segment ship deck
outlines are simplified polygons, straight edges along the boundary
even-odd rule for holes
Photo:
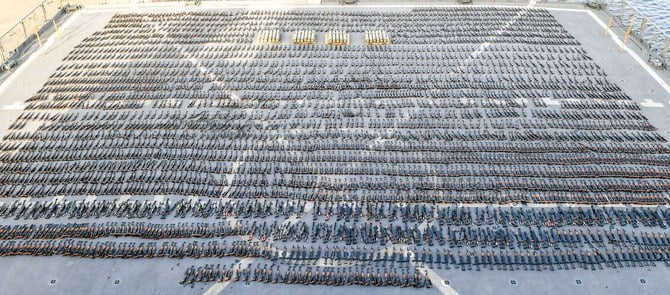
[[[197,283],[185,286],[178,284],[190,265],[248,263],[255,259],[235,257],[195,259],[191,258],[175,259],[162,258],[146,259],[96,259],[54,256],[50,257],[12,256],[0,258],[0,262],[5,270],[0,278],[0,289],[12,294],[233,294],[302,294],[326,292],[330,294],[362,293],[375,294],[437,293],[454,294],[660,294],[669,289],[668,268],[663,265],[621,268],[557,270],[484,270],[432,269],[433,289],[347,286],[343,287],[232,282],[228,283]],[[606,73],[608,80],[614,83],[641,107],[641,112],[666,140],[670,138],[670,75],[668,71],[654,70],[645,62],[647,58],[637,45],[628,43],[626,53],[619,52],[621,32],[615,31],[607,38],[603,35],[606,18],[600,12],[572,6],[544,6],[555,18],[580,44],[597,65]],[[91,6],[62,19],[59,34],[52,36],[9,76],[0,85],[0,138],[10,133],[9,126],[24,112],[25,100],[36,93],[63,62],[70,52],[87,37],[100,30],[117,14],[188,11],[221,11],[247,9],[242,6],[225,6],[221,4],[205,3],[199,7],[185,7],[181,5]],[[95,219],[72,219],[63,217],[54,219],[0,219],[1,225],[89,222],[137,221],[159,223],[182,222],[220,222],[214,218],[198,218],[194,217],[158,219],[129,219],[106,217]],[[413,9],[412,5],[360,5],[345,9],[354,10],[392,12]],[[270,9],[327,10],[336,11],[343,8],[335,6],[277,6]],[[115,196],[76,196],[69,199],[85,200],[111,200]],[[94,241],[142,241],[135,238],[107,238]],[[552,204],[524,204],[523,208],[556,207]],[[55,197],[41,198],[22,198],[27,201],[49,200]],[[616,228],[632,231],[640,230],[629,225]],[[29,125],[23,131],[32,132],[40,125]],[[630,208],[635,205],[609,204],[617,208]],[[1,198],[0,202],[11,203],[15,198]],[[150,200],[151,196],[133,197],[131,199]],[[463,204],[464,207],[481,207],[483,204]],[[493,204],[489,206],[504,208],[517,205],[502,205]],[[309,222],[311,214],[307,214],[302,219]],[[670,208],[664,204],[658,204],[659,208]],[[657,208],[653,204],[642,207]],[[666,233],[668,229],[656,229]],[[242,238],[226,238],[230,241]],[[361,41],[352,39],[352,44]],[[180,198],[172,195],[173,200]]]

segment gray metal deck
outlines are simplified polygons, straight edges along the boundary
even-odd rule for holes
[[[317,293],[342,294],[353,293],[386,294],[414,293],[511,294],[661,294],[670,288],[669,269],[664,266],[592,270],[523,271],[484,270],[480,271],[434,270],[440,280],[433,280],[434,289],[351,287],[307,286],[234,282],[229,284],[197,283],[193,286],[181,286],[179,282],[190,265],[219,264],[231,265],[237,258],[229,257],[221,259],[171,259],[165,258],[143,259],[91,259],[53,256],[49,257],[12,256],[0,258],[4,270],[0,280],[0,293],[13,294],[204,294],[312,294]],[[666,139],[670,139],[670,72],[653,70],[640,63],[629,53],[619,53],[617,42],[603,35],[603,29],[597,21],[603,22],[604,15],[578,8],[549,8],[550,13],[578,40],[593,59],[622,90],[642,107],[642,112]],[[162,7],[89,7],[71,16],[61,26],[61,39],[53,36],[47,41],[44,49],[40,50],[27,62],[19,67],[14,74],[0,84],[0,138],[9,133],[8,127],[21,113],[24,106],[23,101],[38,91],[73,48],[88,36],[101,29],[117,13],[161,11],[166,12],[189,10],[217,10],[221,7],[187,7],[166,5]],[[208,219],[188,217],[184,219],[161,221],[153,219],[149,222],[218,222],[212,218]],[[383,11],[408,8],[388,7],[379,5],[359,9]],[[0,219],[1,225],[31,223],[27,220]],[[39,223],[80,222],[84,221],[63,218],[59,220],[40,220]],[[643,61],[647,58],[633,45],[629,49]],[[90,222],[117,221],[113,218],[90,220]],[[0,202],[13,202],[11,198],[1,198]],[[123,238],[128,241],[140,239]],[[101,199],[113,197],[96,197]]]

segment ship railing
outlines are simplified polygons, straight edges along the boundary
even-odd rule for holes
[[[602,2],[604,11],[609,15],[612,22],[625,33],[630,27],[630,35],[649,56],[649,60],[656,59],[662,60],[666,66],[670,65],[670,32],[663,30],[663,28],[654,23],[644,14],[625,0],[607,0]]]
[[[76,1],[72,0],[45,0],[39,3],[6,32],[0,34],[0,67],[0,71],[10,65],[6,64],[11,60],[15,62],[23,57],[28,53],[28,48],[38,42],[41,46],[44,41],[44,36],[50,33],[57,32],[58,28],[57,21],[64,13],[71,11],[71,8],[77,7]]]

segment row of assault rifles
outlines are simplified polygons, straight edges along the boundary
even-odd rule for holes
[[[311,212],[313,220],[355,221],[366,220],[371,221],[436,222],[441,225],[491,225],[496,224],[513,227],[538,225],[547,226],[583,226],[625,225],[666,228],[670,221],[670,209],[666,207],[635,207],[585,206],[571,207],[567,206],[545,207],[497,207],[493,206],[471,207],[463,207],[456,205],[444,206],[432,204],[378,203],[366,202],[311,202],[280,199],[233,200],[229,199],[212,200],[180,199],[176,201],[164,200],[60,200],[53,199],[41,201],[16,200],[0,203],[0,217],[7,219],[42,219],[59,218],[78,219],[111,217],[144,219],[173,217],[184,218],[212,218],[223,219],[232,217],[238,219],[261,218],[300,218]]]

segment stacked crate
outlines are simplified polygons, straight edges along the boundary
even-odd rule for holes
[[[382,30],[374,30],[372,31],[365,31],[365,43],[369,45],[385,45],[390,44],[390,38],[387,32]]]
[[[293,35],[292,40],[293,44],[315,44],[316,42],[316,35],[314,30],[300,30],[293,33]]]
[[[325,38],[325,43],[329,45],[346,45],[350,44],[350,38],[348,33],[344,31],[330,31],[326,33]]]
[[[275,30],[263,30],[259,32],[258,37],[258,43],[265,44],[277,44],[281,43],[281,34],[279,30],[273,29]]]

